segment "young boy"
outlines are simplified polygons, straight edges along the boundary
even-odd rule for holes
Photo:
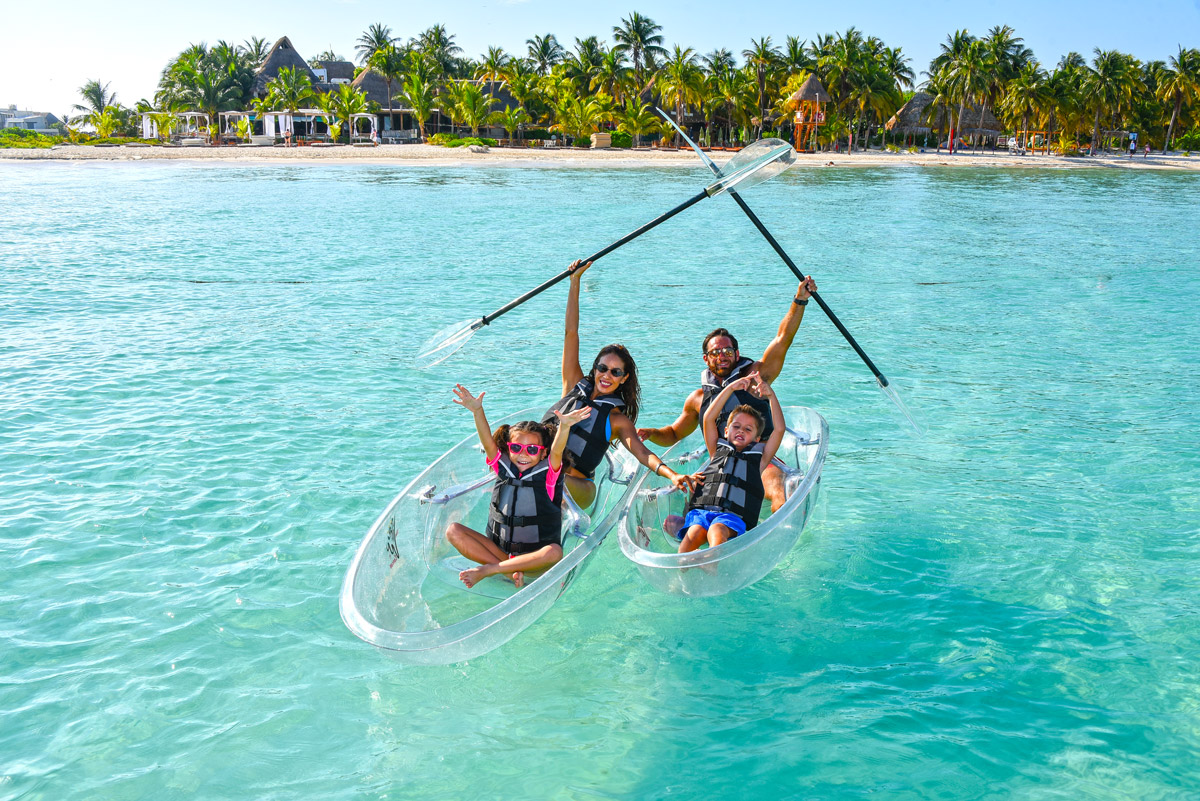
[[[779,402],[770,385],[756,372],[727,384],[708,408],[702,421],[705,443],[711,459],[698,476],[704,483],[693,493],[684,521],[684,533],[679,549],[680,553],[695,551],[706,541],[710,547],[715,547],[757,525],[764,498],[762,472],[771,462],[781,443],[785,430],[785,423]],[[738,390],[750,390],[770,403],[773,430],[765,443],[758,439],[765,426],[761,412],[744,404],[733,409],[728,418],[723,438],[718,437],[717,420],[729,397]]]

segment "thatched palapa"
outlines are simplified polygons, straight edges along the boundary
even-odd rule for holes
[[[907,134],[928,134],[937,130],[946,135],[957,122],[958,104],[943,108],[929,109],[935,97],[927,92],[918,91],[884,126],[889,131]],[[1003,133],[1004,128],[989,108],[985,112],[980,126],[980,109],[975,105],[968,102],[963,118],[963,127],[959,134],[994,136]]]
[[[831,102],[831,97],[817,78],[815,74],[810,74],[806,81],[801,86],[789,99],[791,105],[798,105],[799,102],[806,101],[814,101],[820,103],[824,103]]]
[[[296,50],[288,38],[284,36],[275,43],[256,75],[253,90],[254,96],[263,97],[267,94],[267,84],[278,76],[280,70],[285,67],[302,72],[307,75],[310,81],[314,86],[318,85],[318,80],[306,61]]]

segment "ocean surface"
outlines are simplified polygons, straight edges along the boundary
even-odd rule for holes
[[[797,169],[745,195],[929,430],[917,440],[816,304],[811,304],[776,388],[785,403],[818,408],[832,430],[820,506],[797,548],[763,581],[715,600],[668,597],[645,586],[611,537],[557,606],[510,644],[464,665],[406,668],[359,641],[339,621],[337,592],[358,543],[393,495],[448,446],[473,432],[470,415],[450,402],[455,381],[482,392],[494,417],[557,398],[565,284],[484,328],[451,362],[423,371],[412,360],[424,338],[447,324],[486,313],[691,195],[706,183],[702,169],[526,169],[348,165],[0,164],[0,799],[713,799],[1180,799],[1200,797],[1200,380],[1200,180],[1154,172],[950,169]],[[745,354],[761,354],[788,307],[796,282],[734,205],[721,197],[701,203],[598,263],[584,278],[581,333],[586,358],[612,340],[627,343],[643,371],[644,425],[669,423],[699,379],[701,337],[718,324],[734,330]]]

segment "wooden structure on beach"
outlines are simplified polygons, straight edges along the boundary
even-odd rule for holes
[[[815,75],[811,74],[798,90],[789,98],[789,102],[796,107],[794,122],[795,134],[795,149],[799,152],[814,152],[812,146],[817,130],[825,121],[824,105],[832,99]]]
[[[888,131],[901,134],[907,139],[919,135],[926,136],[936,131],[938,140],[948,135],[957,123],[958,105],[946,106],[940,104],[934,105],[934,95],[918,90],[911,99],[888,120],[884,127]],[[985,109],[981,119],[979,106],[968,103],[963,113],[963,129],[956,132],[959,138],[968,135],[985,139],[999,137],[1003,132],[1003,128],[990,109]]]

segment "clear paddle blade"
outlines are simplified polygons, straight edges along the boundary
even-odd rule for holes
[[[424,344],[416,358],[419,367],[429,367],[440,363],[448,358],[460,349],[483,324],[482,319],[476,318],[449,326],[440,330]]]
[[[927,433],[925,428],[917,421],[901,399],[893,383],[889,382],[882,378],[877,378],[877,383],[883,393],[893,404],[898,411],[907,421],[913,428],[919,437],[924,437]]]
[[[740,191],[775,177],[793,165],[796,159],[796,152],[789,144],[777,139],[765,139],[745,148],[726,164],[722,170],[720,179],[712,184],[707,189],[709,196],[713,197],[736,188]]]

